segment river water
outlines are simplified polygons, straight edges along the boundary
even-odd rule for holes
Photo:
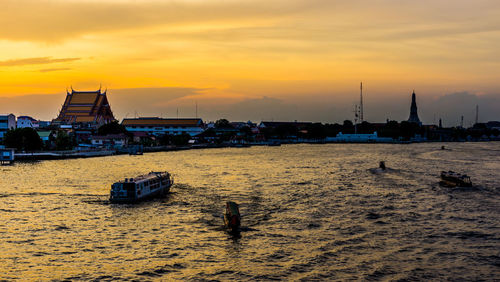
[[[500,143],[484,143],[367,144],[285,145],[278,147],[227,148],[153,153],[137,156],[124,155],[96,158],[18,163],[0,168],[0,279],[67,280],[298,280],[481,280],[494,280],[500,278]],[[108,204],[110,185],[117,180],[146,173],[152,170],[167,170],[173,174],[176,182],[167,198],[131,205]],[[227,233],[222,228],[222,215],[226,200],[239,202],[242,215],[242,231],[238,237]],[[438,186],[440,170],[453,170],[469,174],[474,184],[472,189],[451,189]],[[381,172],[376,169],[380,160],[386,160],[387,172]],[[439,150],[443,144],[450,150]]]

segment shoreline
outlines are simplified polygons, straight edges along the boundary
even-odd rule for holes
[[[117,155],[142,155],[140,154],[130,154],[127,147],[120,149],[87,150],[51,151],[45,151],[31,152],[15,153],[15,161],[59,160],[64,159],[90,158],[97,157],[103,157]],[[256,146],[267,146],[272,147],[274,146],[267,143],[253,143],[249,144],[202,144],[186,146],[167,146],[145,147],[143,149],[143,153],[150,153],[176,151],[187,150],[222,148],[246,148]],[[487,141],[431,141],[413,142],[409,141],[405,142],[400,141],[394,142],[336,142],[314,141],[288,142],[283,142],[279,145],[294,144],[367,144],[403,144],[426,143],[473,143],[498,142],[498,140],[489,140]]]

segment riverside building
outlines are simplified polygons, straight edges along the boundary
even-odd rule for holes
[[[177,119],[170,118],[144,117],[142,118],[130,118],[122,120],[122,125],[126,127],[127,130],[133,133],[136,132],[144,132],[149,134],[158,136],[163,135],[179,135],[184,133],[192,136],[196,136],[204,131],[204,125],[202,119],[198,118],[175,118]]]
[[[16,118],[14,114],[3,114],[5,115],[0,115],[0,142],[2,142],[5,134],[8,130],[17,128],[16,127]]]
[[[19,116],[17,119],[17,128],[34,128],[39,126],[37,120],[29,116]]]

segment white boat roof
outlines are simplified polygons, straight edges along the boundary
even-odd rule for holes
[[[145,181],[145,180],[157,178],[158,176],[165,175],[169,175],[169,173],[165,171],[161,172],[155,172],[151,171],[150,173],[143,175],[138,176],[133,178],[125,178],[125,180],[116,182],[119,183],[125,183],[138,182]]]

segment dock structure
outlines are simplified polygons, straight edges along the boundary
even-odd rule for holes
[[[8,165],[13,163],[14,161],[14,149],[8,148],[0,148],[0,165]]]

